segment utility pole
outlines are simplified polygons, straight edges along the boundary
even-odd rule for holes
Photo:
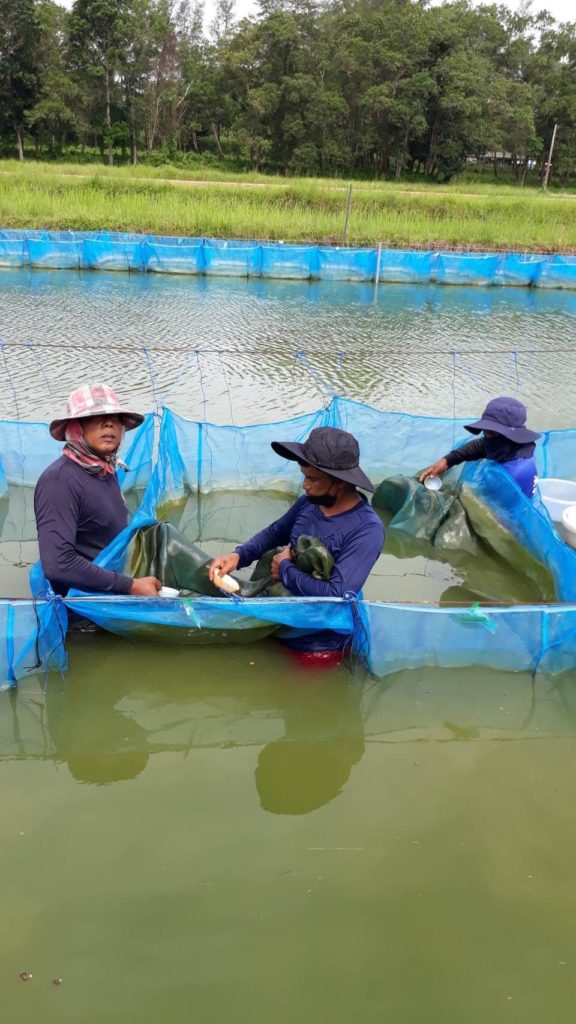
[[[350,213],[352,201],[352,185],[350,182],[347,200],[346,207],[344,230],[344,239],[346,244],[348,244],[349,222]]]
[[[548,156],[548,160],[546,166],[544,179],[543,184],[543,189],[547,189],[549,176],[550,172],[553,152],[557,131],[557,121],[555,121],[554,126],[553,133]]]

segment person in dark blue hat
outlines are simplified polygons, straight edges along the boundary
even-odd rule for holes
[[[484,458],[497,462],[509,473],[526,496],[533,497],[537,473],[534,456],[535,442],[542,436],[526,427],[526,408],[519,400],[509,397],[498,397],[488,403],[480,419],[464,426],[470,433],[483,436],[457,447],[430,466],[423,470],[419,477],[421,483],[431,476],[439,476],[453,466],[470,461],[476,461]]]
[[[359,444],[353,435],[337,428],[323,427],[313,429],[305,442],[272,442],[271,447],[281,457],[298,462],[302,470],[304,493],[283,516],[230,553],[214,559],[210,567],[210,578],[248,566],[273,547],[283,547],[272,560],[272,572],[294,596],[325,597],[341,597],[348,591],[359,593],[378,558],[384,542],[384,531],[381,521],[360,490],[374,492],[374,485],[359,466]],[[301,535],[310,535],[322,542],[334,558],[334,567],[329,580],[317,579],[295,567],[292,554]],[[333,631],[324,630],[292,639],[285,637],[282,641],[300,652],[340,652],[349,638]]]

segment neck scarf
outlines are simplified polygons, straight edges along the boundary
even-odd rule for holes
[[[79,465],[89,473],[93,475],[104,477],[109,473],[114,474],[118,466],[126,471],[130,468],[118,457],[118,450],[106,456],[102,456],[89,446],[85,440],[80,420],[70,420],[67,425],[65,431],[66,444],[63,450],[63,454]]]

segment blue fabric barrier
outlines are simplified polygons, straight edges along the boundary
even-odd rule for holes
[[[320,248],[318,252],[318,259],[319,275],[322,280],[336,279],[341,280],[359,281],[374,280],[376,269],[376,250],[372,250],[340,248]]]
[[[29,259],[28,250],[28,243],[24,238],[10,237],[6,238],[0,237],[0,267],[22,267],[28,264]]]
[[[572,257],[554,256],[551,260],[543,261],[539,268],[535,282],[538,287],[547,288],[576,289],[576,258]]]
[[[543,672],[555,674],[574,668],[576,664],[576,606],[535,606],[473,609],[421,608],[408,605],[393,605],[367,601],[364,606],[370,638],[369,668],[379,677],[408,668],[439,667],[445,668],[483,666],[497,670]]]
[[[0,238],[5,239],[20,239],[41,238],[46,236],[46,231],[42,229],[13,228],[15,229],[0,229]]]
[[[279,245],[261,245],[261,271],[263,277],[295,279],[307,279],[313,277],[318,277],[319,272],[318,263],[318,248],[313,246]]]
[[[473,255],[440,253],[437,260],[436,281],[440,284],[473,285],[483,286],[492,285],[495,279],[499,259],[499,255],[487,255],[475,254]]]
[[[82,248],[83,242],[79,240],[61,239],[29,239],[27,243],[30,267],[62,269],[80,268],[82,260]]]
[[[144,244],[143,258],[147,271],[161,273],[184,274],[198,274],[204,272],[204,261],[203,257],[204,249],[203,244],[184,244],[184,241],[173,244],[160,243],[149,241]]]
[[[410,283],[426,283],[430,281],[432,276],[432,266],[433,258],[431,252],[420,252],[383,249],[380,254],[380,261],[378,279],[383,282]]]
[[[212,275],[219,274],[229,276],[261,276],[261,247],[257,245],[233,245],[227,242],[205,242],[204,249],[204,265],[206,273]]]
[[[494,284],[506,286],[526,287],[534,285],[545,258],[539,255],[507,253],[500,257],[494,279]]]
[[[93,231],[54,231],[23,229],[0,229],[0,266],[25,266],[77,268],[72,242],[81,245],[80,260],[83,269],[160,272],[190,274],[202,273],[235,276],[260,276],[280,278],[363,281],[378,281],[383,284],[409,282],[488,286],[492,285],[576,289],[576,258],[571,256],[519,253],[500,253],[423,252],[382,248],[379,261],[377,250],[342,247],[321,247],[236,239],[226,240],[144,235],[133,232]],[[28,241],[36,243],[28,249]]]
[[[92,269],[122,271],[140,271],[144,269],[142,238],[138,241],[129,240],[106,240],[86,239],[82,245],[82,269]]]
[[[38,604],[32,601],[14,602],[0,599],[0,689],[11,687],[28,675],[48,671],[63,671],[67,664],[65,641],[67,622],[67,614],[64,604],[58,600]]]

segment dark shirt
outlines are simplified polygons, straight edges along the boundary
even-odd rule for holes
[[[449,468],[467,461],[474,461],[485,458],[501,463],[507,462],[522,458],[532,458],[535,448],[535,443],[520,445],[503,438],[492,438],[478,437],[450,451],[445,457]]]
[[[56,593],[63,595],[71,588],[95,592],[130,594],[132,578],[92,564],[94,559],[127,525],[128,511],[115,473],[103,477],[91,474],[66,456],[61,456],[42,473],[37,483],[34,496],[34,504],[42,568]]]
[[[537,473],[536,463],[534,458],[535,444],[531,443],[521,445],[510,441],[502,436],[497,435],[493,437],[478,437],[454,449],[445,456],[449,468],[464,462],[475,461],[485,458],[496,462],[509,473],[526,496],[531,498],[534,492]]]
[[[321,541],[334,557],[334,568],[329,581],[319,580],[300,570],[288,559],[280,564],[280,580],[294,596],[341,597],[348,591],[358,593],[362,588],[382,549],[384,538],[384,530],[381,521],[363,496],[355,507],[345,512],[330,516],[325,515],[319,506],[312,504],[306,496],[301,496],[283,516],[235,549],[240,557],[239,568],[248,566],[265,552],[277,546],[295,545],[300,535],[310,535]],[[301,638],[292,645],[305,650],[336,649],[344,644],[347,638],[330,631],[322,631]]]

